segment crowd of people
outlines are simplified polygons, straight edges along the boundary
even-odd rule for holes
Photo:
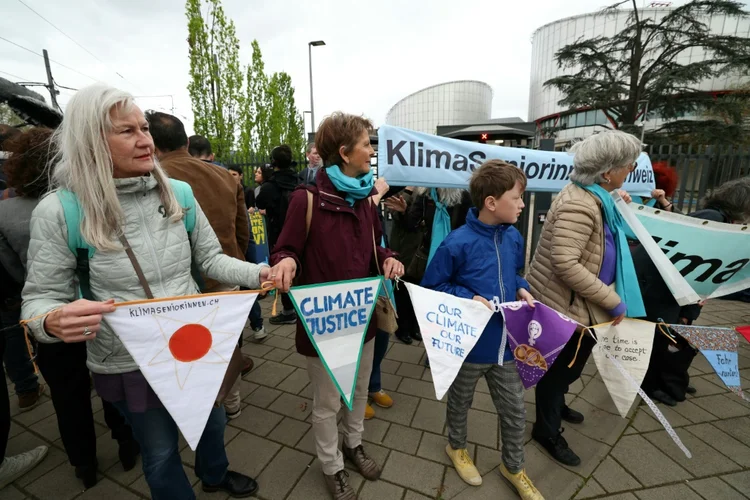
[[[49,389],[67,459],[86,489],[99,481],[91,391],[95,387],[125,471],[136,467],[138,454],[153,499],[190,499],[196,496],[180,459],[177,426],[103,315],[113,311],[115,302],[260,288],[263,282],[274,282],[282,309],[267,320],[271,325],[296,324],[296,351],[304,356],[313,394],[312,423],[315,448],[332,499],[356,499],[343,461],[349,460],[366,480],[378,480],[382,468],[366,451],[361,435],[376,409],[399,404],[381,388],[380,367],[389,345],[389,334],[370,321],[361,355],[351,411],[345,410],[339,429],[340,395],[297,315],[288,294],[290,287],[383,275],[479,302],[540,301],[586,326],[636,317],[687,324],[699,317],[701,304],[680,308],[639,243],[629,240],[610,193],[621,188],[642,150],[639,139],[619,131],[601,132],[575,145],[572,179],[552,203],[528,272],[524,272],[524,239],[514,225],[522,212],[526,178],[521,170],[500,160],[489,160],[473,172],[468,189],[391,188],[371,171],[373,125],[367,118],[336,112],[322,121],[300,171],[289,146],[281,144],[270,151],[270,163],[254,169],[251,183],[242,167],[217,164],[207,138],[187,135],[180,119],[162,112],[142,112],[129,94],[101,84],[79,90],[68,104],[63,122],[56,130],[0,128],[8,187],[0,206],[0,272],[3,278],[0,349],[21,410],[33,408]],[[501,424],[502,462],[498,470],[524,500],[544,498],[525,471],[524,436],[526,425],[523,387],[504,332],[502,314],[495,313],[448,390],[446,453],[464,482],[477,487],[483,481],[467,450],[468,414],[479,378],[485,378]],[[589,335],[574,336],[536,387],[536,417],[531,437],[556,460],[571,467],[582,462],[563,437],[562,421],[580,426],[585,416],[564,404],[569,386],[579,378],[595,342]],[[239,376],[226,397],[213,408],[196,451],[195,471],[205,492],[221,491],[239,499],[256,494],[256,480],[230,469],[224,443],[225,426],[242,411]],[[692,391],[687,373],[694,352],[686,343],[673,347],[656,331],[651,366],[643,388],[653,398],[674,406]],[[750,178],[727,182],[709,194],[694,217],[729,223],[750,220]],[[0,489],[43,460],[48,450],[42,446],[17,456],[4,457],[11,422],[8,389],[0,393]],[[396,287],[393,294],[399,320],[395,336],[407,345],[422,339],[406,287]],[[658,184],[651,201],[664,210],[674,210],[675,170],[663,165],[655,169]],[[266,217],[270,262],[258,262],[249,216],[258,213]],[[268,337],[257,301],[248,317],[252,341],[262,342]],[[19,321],[26,320],[36,342],[35,359],[48,387],[38,381]],[[246,357],[241,375],[251,373],[252,359]],[[391,219],[390,239],[384,229],[383,214]],[[69,203],[78,208],[79,218],[69,218]],[[195,198],[194,210],[183,205],[185,197]]]

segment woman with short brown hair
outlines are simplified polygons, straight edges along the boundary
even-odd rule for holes
[[[335,113],[323,121],[316,134],[316,146],[325,164],[315,177],[316,185],[297,189],[291,196],[284,226],[271,256],[272,263],[277,265],[274,278],[277,288],[286,293],[296,275],[302,285],[366,278],[377,274],[380,267],[387,280],[404,274],[403,265],[394,258],[390,250],[374,245],[374,241],[381,241],[382,229],[376,206],[369,198],[376,193],[369,159],[375,154],[368,137],[373,125],[365,118],[343,113]],[[313,431],[318,458],[321,462],[325,480],[334,500],[349,500],[357,497],[347,480],[348,475],[344,468],[344,457],[352,461],[365,479],[374,480],[380,476],[381,468],[365,452],[362,446],[362,433],[374,352],[375,320],[369,323],[361,355],[352,411],[346,411],[342,420],[344,439],[342,452],[338,447],[337,415],[340,408],[340,396],[298,318],[296,336],[297,351],[305,357],[314,397],[312,416]],[[308,191],[312,196],[312,215],[309,231],[307,227]]]

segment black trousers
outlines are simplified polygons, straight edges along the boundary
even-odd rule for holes
[[[409,293],[405,285],[399,285],[394,288],[394,299],[398,317],[398,329],[399,333],[403,333],[411,335],[419,330],[419,326],[415,315]]]
[[[535,392],[536,404],[536,421],[534,425],[533,434],[535,438],[543,439],[556,437],[560,433],[561,423],[561,413],[565,405],[565,394],[569,391],[569,386],[579,378],[595,344],[594,339],[589,335],[584,335],[576,357],[576,351],[580,333],[575,333],[571,338],[548,371],[537,384]],[[567,368],[575,355],[576,361],[571,368]]]
[[[38,344],[37,363],[50,389],[51,397],[57,416],[59,432],[67,455],[72,466],[93,465],[96,460],[96,437],[91,399],[91,386],[89,370],[86,365],[86,342],[72,343]],[[124,418],[111,403],[103,401],[104,420],[112,433],[112,438],[121,441],[132,439],[132,433]]]
[[[291,299],[287,293],[281,293],[281,300],[282,306],[283,308],[281,312],[288,311],[294,311],[294,307]]]
[[[2,381],[0,391],[0,461],[4,460],[8,441],[11,422],[10,409],[10,402],[8,390],[4,380]],[[6,344],[4,332],[0,332],[0,360],[3,360],[5,349]],[[3,368],[3,375],[5,376],[4,366]]]

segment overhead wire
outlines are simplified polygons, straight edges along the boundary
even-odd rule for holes
[[[28,9],[47,23],[60,33],[71,41],[114,73],[124,81],[137,88],[139,88],[137,85],[127,79],[120,73],[110,66],[81,44],[70,36],[57,26],[31,7],[25,2],[22,0],[17,0]]]
[[[50,58],[49,60],[54,63],[73,72],[85,77],[93,81],[99,81],[99,79],[90,76],[66,65]],[[38,56],[39,57],[44,58],[43,55],[17,43],[10,40],[0,35],[0,40],[2,40],[26,51]]]
[[[31,81],[31,79],[22,77],[11,73],[0,70],[0,73],[4,74],[9,76],[20,80],[25,82],[27,81]]]

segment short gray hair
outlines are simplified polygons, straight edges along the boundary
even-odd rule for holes
[[[750,221],[750,177],[742,177],[725,183],[709,192],[703,199],[701,205],[704,208],[710,208],[717,209],[723,212],[733,221],[741,221],[746,222]]]
[[[585,185],[589,185],[604,182],[602,174],[610,170],[628,167],[636,161],[641,152],[641,141],[631,134],[615,130],[611,130],[598,133],[589,137],[584,140],[573,145],[570,151],[574,156],[574,168],[569,180]]]

